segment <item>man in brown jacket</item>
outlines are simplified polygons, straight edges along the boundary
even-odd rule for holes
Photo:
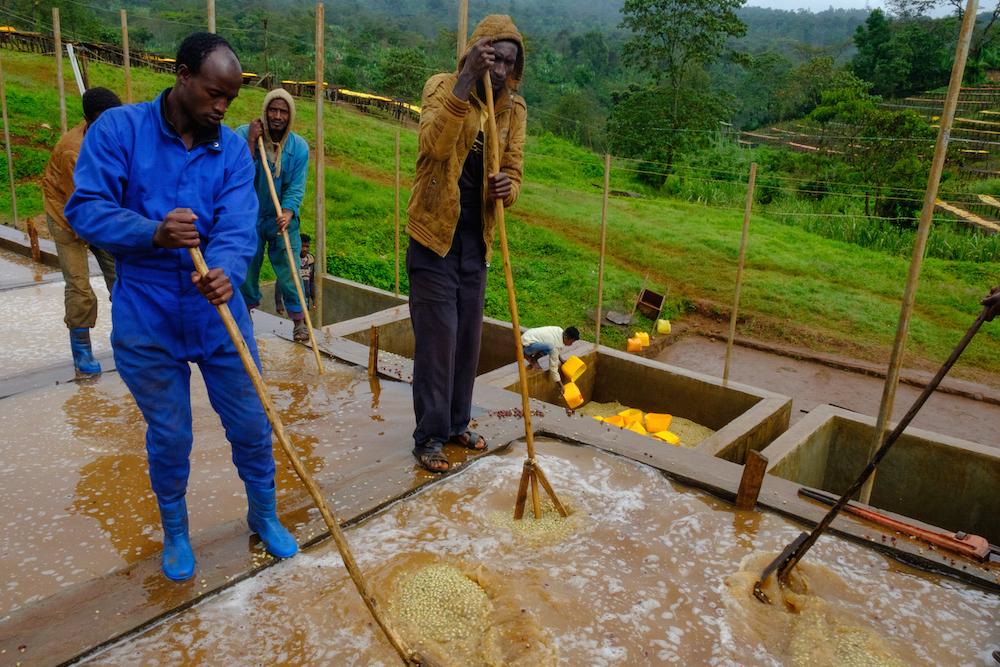
[[[526,103],[516,92],[524,71],[523,39],[509,16],[494,15],[484,18],[471,36],[471,45],[455,71],[430,77],[423,90],[416,174],[409,204],[407,230],[411,238],[406,261],[410,287],[409,305],[415,338],[413,392],[416,423],[413,454],[423,467],[435,473],[450,469],[442,447],[447,442],[478,451],[486,450],[486,440],[469,429],[473,386],[478,364],[487,270],[491,256],[499,199],[508,207],[515,203],[521,184],[526,118]],[[482,78],[487,71],[491,74],[500,149],[500,172],[491,175],[485,165],[490,164],[487,113]]]
[[[55,244],[64,281],[65,323],[70,331],[70,338],[75,370],[82,375],[101,373],[101,365],[93,357],[90,340],[90,329],[95,326],[97,314],[97,298],[91,286],[87,251],[88,247],[97,260],[110,293],[115,281],[115,266],[113,257],[104,250],[90,246],[75,233],[66,221],[64,208],[74,190],[74,169],[87,128],[107,109],[121,106],[121,102],[115,93],[105,88],[91,88],[82,95],[84,120],[66,133],[55,146],[43,174],[42,187],[48,228]]]

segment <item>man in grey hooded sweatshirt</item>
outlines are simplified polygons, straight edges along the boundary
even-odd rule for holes
[[[289,264],[281,232],[287,228],[293,257],[299,258],[301,245],[299,225],[299,212],[305,189],[309,159],[308,143],[292,130],[295,111],[294,100],[288,92],[279,88],[269,92],[264,100],[261,117],[236,129],[236,133],[246,139],[256,166],[255,187],[260,207],[257,220],[257,251],[249,266],[246,279],[240,289],[249,308],[257,307],[261,300],[259,277],[266,246],[269,259],[277,277],[276,290],[280,291],[285,308],[294,323],[294,336],[296,340],[308,340],[308,335],[303,312],[294,283],[293,272],[299,268]],[[275,211],[264,170],[263,159],[267,159],[282,211]],[[259,156],[258,137],[263,137],[266,156]]]

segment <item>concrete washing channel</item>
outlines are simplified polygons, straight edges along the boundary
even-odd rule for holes
[[[849,425],[858,416],[820,411],[788,432],[789,398],[583,343],[572,349],[590,365],[582,385],[587,400],[676,413],[715,431],[693,450],[669,445],[562,410],[543,371],[529,375],[540,463],[573,513],[563,528],[539,540],[518,533],[508,522],[524,451],[510,323],[486,321],[475,399],[476,428],[491,442],[491,453],[470,459],[466,450],[446,449],[455,471],[440,477],[418,470],[408,452],[412,418],[409,378],[412,341],[405,298],[347,281],[329,278],[324,285],[326,312],[320,341],[327,373],[317,376],[309,349],[290,341],[291,324],[262,312],[254,315],[265,377],[292,440],[341,522],[377,597],[393,612],[401,580],[427,565],[454,564],[474,573],[493,610],[480,633],[490,644],[454,647],[400,620],[403,635],[444,664],[757,664],[847,664],[861,653],[885,657],[880,664],[985,664],[998,643],[1000,573],[996,565],[945,554],[851,516],[843,516],[808,559],[810,583],[827,606],[806,605],[800,615],[778,609],[767,617],[746,592],[746,579],[826,509],[796,495],[801,483],[835,490],[845,472],[820,472],[833,449],[854,453],[865,429]],[[101,664],[394,664],[392,651],[373,628],[306,494],[278,449],[279,512],[304,547],[302,555],[277,564],[246,530],[244,499],[222,431],[196,372],[191,391],[196,435],[189,500],[198,571],[189,583],[169,583],[159,573],[160,528],[145,472],[142,419],[116,373],[74,383],[59,317],[47,317],[52,357],[28,361],[0,382],[0,526],[0,665]],[[959,514],[923,512],[949,499],[916,490],[905,504],[890,506],[899,486],[889,460],[876,489],[875,504],[920,522],[985,533],[996,505],[981,505],[983,524],[957,526]],[[985,460],[977,447],[948,442],[895,464],[925,472],[938,455],[947,460],[947,473],[927,476],[946,486],[961,470],[971,475]],[[731,504],[750,448],[773,457],[755,511],[736,511]],[[370,326],[380,328],[380,382],[370,382],[365,369]],[[0,290],[0,307],[38,288],[34,275],[52,272],[28,267],[32,281]],[[834,418],[843,444],[807,444]],[[3,333],[4,356],[17,361],[22,349],[12,333]],[[0,258],[0,279],[25,269],[22,260]],[[996,490],[996,462],[976,483]],[[816,662],[813,644],[830,649],[827,662]],[[61,294],[32,294],[39,300],[61,302]]]
[[[871,498],[872,506],[956,532],[961,531],[985,537],[993,544],[1000,543],[1000,451],[995,448],[910,427],[879,466]],[[800,484],[840,495],[859,474],[869,452],[875,429],[873,418],[830,406],[819,406],[766,448],[769,473]]]

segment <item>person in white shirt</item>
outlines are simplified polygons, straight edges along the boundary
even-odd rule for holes
[[[581,338],[578,329],[572,326],[564,330],[557,326],[548,326],[529,329],[522,334],[521,341],[528,368],[542,368],[538,361],[543,356],[549,356],[549,375],[554,382],[561,384],[559,369],[561,364],[560,355],[563,348],[570,345]]]

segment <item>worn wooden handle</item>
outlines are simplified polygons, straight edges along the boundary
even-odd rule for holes
[[[317,345],[309,311],[306,302],[299,272],[299,264],[295,260],[291,247],[287,229],[282,229],[282,235],[293,279],[307,326],[310,342],[319,373],[324,374],[324,368]],[[258,137],[258,149],[274,207],[277,215],[281,215],[282,210],[267,160],[264,144],[262,137]],[[322,285],[318,288],[322,290]]]
[[[405,664],[420,664],[421,660],[407,646],[383,616],[376,599],[369,593],[368,589],[338,522],[328,507],[319,489],[289,441],[279,414],[270,398],[265,384],[243,336],[227,304],[223,303],[216,307],[239,354],[244,367],[252,382],[272,427],[275,436],[297,475],[308,491],[327,526],[355,586],[372,615]],[[195,268],[202,277],[206,276],[209,269],[199,248],[189,248]]]

